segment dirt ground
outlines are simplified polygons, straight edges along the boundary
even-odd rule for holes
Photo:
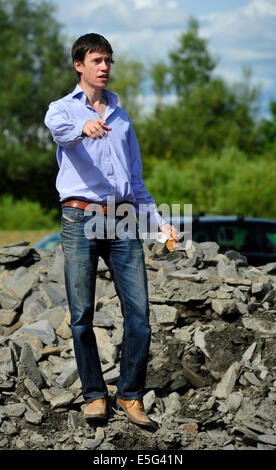
[[[18,242],[25,240],[29,240],[31,245],[35,243],[46,236],[52,233],[52,231],[46,230],[21,231],[16,231],[0,230],[0,247],[1,247],[7,244]]]

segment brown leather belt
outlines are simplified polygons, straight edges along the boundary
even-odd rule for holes
[[[77,200],[69,200],[62,203],[62,205],[66,207],[70,207],[77,208],[85,210],[87,206],[92,205],[91,209],[96,212],[102,212],[103,210],[104,215],[107,215],[108,210],[107,212],[108,207],[107,205],[97,204],[99,203],[88,202]],[[130,202],[122,202],[114,205],[117,207],[120,205],[125,204],[129,204],[134,205]]]
[[[76,200],[69,200],[67,201],[62,203],[63,206],[77,208],[85,210],[87,206],[92,205],[94,211],[99,212],[103,211],[103,212],[106,216],[107,212],[107,205],[103,205],[94,203]]]

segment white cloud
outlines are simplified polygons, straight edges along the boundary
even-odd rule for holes
[[[187,11],[179,7],[176,1],[170,1],[165,4],[161,4],[160,0],[102,0],[101,2],[88,0],[83,0],[80,9],[79,4],[74,3],[66,13],[67,20],[82,23],[85,27],[89,25],[98,26],[101,30],[121,32],[123,35],[126,30],[135,31],[148,28],[155,29],[183,27],[187,17]]]
[[[200,19],[202,23],[201,30],[201,34],[206,37],[219,39],[224,44],[247,41],[252,41],[252,49],[258,44],[258,40],[262,42],[272,35],[275,37],[276,4],[275,0],[253,0],[245,6],[232,11],[228,11],[201,16]]]
[[[219,55],[221,59],[218,65],[217,70],[225,79],[231,82],[240,79],[242,65],[249,65],[253,71],[252,83],[256,84],[260,83],[264,91],[272,91],[275,87],[276,83],[275,78],[275,64],[276,52],[274,42],[276,39],[276,0],[251,0],[244,6],[235,10],[203,15],[199,18],[201,27],[200,32],[201,36],[209,39],[209,45],[213,51]]]
[[[223,49],[223,53],[224,59],[226,59],[242,61],[250,62],[260,60],[272,59],[276,60],[276,50],[268,51],[259,50],[259,51],[254,48],[250,49],[246,48],[228,47]]]
[[[252,17],[253,18],[259,17],[262,16],[276,16],[276,5],[275,0],[255,0],[251,2],[244,8],[244,9],[247,15]]]
[[[160,2],[157,0],[134,0],[134,6],[136,9],[147,8],[157,8],[160,6]]]

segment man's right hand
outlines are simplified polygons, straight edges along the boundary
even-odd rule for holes
[[[106,121],[102,119],[94,119],[92,120],[87,121],[83,127],[82,131],[86,136],[90,137],[95,140],[100,139],[105,136],[106,136],[106,132],[104,131],[109,131],[113,129],[105,125]]]

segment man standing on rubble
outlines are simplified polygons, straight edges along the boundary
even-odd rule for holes
[[[143,396],[150,341],[149,308],[146,273],[143,248],[135,221],[135,236],[123,237],[88,237],[84,227],[89,218],[89,208],[103,217],[105,235],[108,230],[108,198],[114,198],[116,214],[112,216],[116,228],[122,219],[118,213],[122,204],[128,204],[134,215],[139,213],[139,205],[147,208],[147,214],[170,239],[173,229],[159,214],[153,199],[144,186],[139,148],[133,126],[128,115],[118,104],[118,97],[106,89],[109,80],[113,51],[108,41],[102,35],[91,33],[78,38],[72,46],[72,61],[78,76],[78,83],[72,93],[50,104],[45,121],[57,145],[57,157],[59,170],[56,183],[62,205],[62,226],[61,235],[64,254],[66,290],[71,317],[71,324],[75,355],[82,386],[83,397],[87,405],[84,410],[84,416],[89,419],[108,417],[107,388],[104,382],[93,328],[94,300],[98,257],[102,257],[109,268],[121,305],[124,322],[119,379],[117,385],[116,402],[130,420],[140,425],[151,426],[151,422],[144,411]]]

